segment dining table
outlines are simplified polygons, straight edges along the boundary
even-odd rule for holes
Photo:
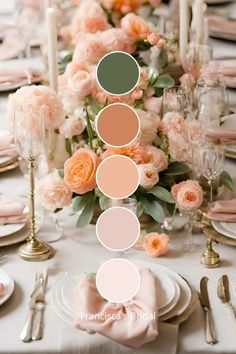
[[[211,269],[202,267],[200,259],[205,243],[205,236],[199,232],[194,233],[194,243],[200,246],[196,253],[186,252],[175,248],[170,239],[170,250],[166,255],[156,258],[151,258],[142,250],[131,248],[125,258],[161,264],[175,270],[183,277],[199,292],[200,279],[206,275],[209,279],[208,286],[218,343],[213,345],[206,344],[204,337],[204,313],[199,302],[190,318],[179,326],[175,332],[176,342],[174,346],[168,347],[169,338],[165,328],[160,324],[159,337],[167,344],[162,346],[163,352],[157,351],[155,345],[146,345],[138,350],[117,346],[99,334],[87,334],[67,324],[55,313],[52,302],[52,290],[56,281],[62,273],[71,271],[86,272],[88,265],[95,268],[105,260],[114,257],[114,253],[105,248],[98,242],[94,225],[90,225],[84,228],[76,228],[76,215],[71,214],[71,208],[66,208],[58,214],[58,219],[63,231],[62,237],[52,244],[55,251],[55,256],[45,262],[28,262],[19,257],[17,251],[18,245],[13,245],[0,248],[0,254],[6,254],[7,258],[0,264],[1,268],[11,275],[15,283],[14,293],[7,302],[0,307],[0,354],[28,353],[33,354],[79,353],[88,353],[92,354],[103,353],[115,354],[119,353],[168,354],[176,353],[183,354],[225,353],[236,354],[236,321],[225,306],[217,296],[217,283],[222,274],[227,274],[230,280],[232,302],[236,309],[236,247],[220,243],[214,245],[214,249],[220,254],[221,262],[219,267]],[[20,340],[20,334],[24,324],[31,291],[32,293],[36,271],[48,270],[48,279],[46,291],[46,302],[43,338],[39,341],[24,343]],[[23,174],[20,167],[0,174],[0,195],[6,196],[12,199],[27,204],[28,186],[27,176]],[[236,42],[210,38],[208,43],[213,46],[213,58],[218,59],[230,53],[231,57],[236,59]],[[0,93],[0,129],[9,129],[7,114],[8,92]],[[236,192],[236,159],[226,158],[225,168],[233,178],[234,184],[234,191],[231,196]],[[45,219],[38,234],[39,238],[58,231]],[[228,89],[229,111],[236,114],[236,89]],[[104,341],[108,343],[105,351]]]

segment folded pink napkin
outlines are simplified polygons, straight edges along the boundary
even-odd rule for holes
[[[41,77],[42,76],[42,72],[38,70],[32,68],[18,67],[17,68],[13,67],[8,68],[4,66],[0,67],[0,83],[9,82],[13,82],[11,83],[17,82],[24,79],[28,79],[31,81]]]
[[[101,297],[97,290],[95,277],[91,275],[84,275],[81,279],[76,290],[76,294],[78,311],[78,315],[75,324],[76,328],[86,331],[91,334],[94,333],[99,333],[118,343],[134,348],[138,348],[144,344],[154,340],[158,334],[156,314],[157,308],[157,299],[156,292],[155,277],[148,267],[140,270],[140,288],[134,299],[122,304],[116,304],[108,302]],[[85,315],[97,315],[92,318]],[[138,318],[134,319],[135,314]],[[119,315],[119,319],[115,319],[114,316],[117,318]],[[110,316],[114,314],[113,318]]]
[[[223,33],[236,36],[236,21],[229,20],[219,16],[215,16],[213,15],[207,17],[208,26],[210,31]]]
[[[25,47],[25,44],[15,36],[11,35],[6,35],[3,40],[2,44],[0,46],[0,61],[8,60],[10,59],[17,58],[22,51],[24,51]]]
[[[13,156],[11,157],[17,156],[17,152],[14,143],[13,145],[13,140],[14,140],[12,135],[10,134],[5,134],[7,135],[0,136],[0,157],[3,156]]]
[[[26,216],[24,213],[24,209],[25,207],[23,203],[11,201],[10,199],[4,197],[0,197],[0,225],[8,224],[21,223],[27,222],[26,221]]]
[[[211,127],[213,128],[208,128],[206,132],[206,138],[209,140],[220,140],[222,143],[227,144],[236,144],[236,129],[220,127],[215,128]]]
[[[213,203],[210,210],[207,214],[207,217],[213,220],[231,222],[236,222],[236,199],[230,199],[232,200],[227,200],[217,201]]]

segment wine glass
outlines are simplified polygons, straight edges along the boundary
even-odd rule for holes
[[[220,127],[220,119],[228,113],[228,99],[226,87],[223,83],[217,82],[208,83],[201,79],[197,84],[196,89],[197,102],[198,110],[198,119],[206,128],[211,127]]]
[[[207,67],[212,57],[212,50],[211,46],[192,43],[190,43],[187,49],[186,59],[187,71],[192,74],[195,79],[198,80],[201,74],[201,71],[206,67]]]
[[[223,170],[225,158],[225,153],[224,146],[220,145],[216,145],[211,143],[204,143],[200,146],[199,151],[199,159],[200,169],[202,174],[208,181],[208,182],[210,189],[210,200],[208,205],[209,209],[213,201],[213,187],[214,183],[216,180],[220,175]]]
[[[177,86],[178,85],[170,87],[164,89],[163,100],[163,115],[164,115],[169,112],[178,112],[184,115],[184,119],[192,115],[193,105],[193,94],[191,88],[186,86],[187,87]]]

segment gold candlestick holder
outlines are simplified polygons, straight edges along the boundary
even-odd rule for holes
[[[50,258],[55,254],[54,250],[51,246],[46,243],[41,242],[37,239],[36,235],[35,216],[35,205],[34,201],[35,197],[34,178],[35,157],[33,155],[29,155],[27,159],[28,163],[29,179],[29,207],[30,229],[30,234],[28,238],[27,237],[27,242],[20,246],[18,250],[18,254],[25,260],[30,261],[42,261],[46,260]]]
[[[205,248],[203,252],[200,260],[202,265],[207,268],[215,268],[219,266],[220,264],[220,257],[218,253],[214,251],[212,245],[213,245],[213,241],[211,238],[207,238],[205,244]]]

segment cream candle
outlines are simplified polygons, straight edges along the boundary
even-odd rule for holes
[[[194,14],[195,12],[195,17],[194,22],[196,37],[196,43],[199,44],[203,44],[204,42],[204,5],[203,0],[195,0],[194,5],[195,9]]]
[[[188,0],[179,0],[179,48],[180,62],[184,69],[186,68],[186,57],[188,41],[189,18],[188,13]]]
[[[55,10],[52,8],[48,8],[46,11],[47,34],[48,44],[47,42],[48,50],[48,59],[49,77],[50,87],[54,89],[57,93],[58,89],[58,75],[57,54],[57,34],[56,21],[56,17]]]

